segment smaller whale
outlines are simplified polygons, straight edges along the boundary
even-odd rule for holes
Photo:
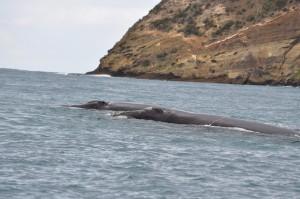
[[[279,135],[294,136],[299,133],[292,130],[274,126],[260,123],[252,121],[248,121],[237,119],[218,116],[202,114],[191,113],[187,112],[168,109],[152,107],[141,110],[127,111],[119,113],[114,114],[114,116],[125,116],[129,118],[158,121],[162,122],[171,123],[181,124],[204,125],[214,126],[221,127],[235,127],[240,128],[254,132],[259,132],[259,133]]]
[[[118,102],[117,103],[102,101],[91,101],[87,103],[79,105],[67,105],[64,107],[70,107],[86,109],[104,110],[115,111],[127,111],[140,110],[144,109],[148,107],[152,107],[159,108],[159,107],[151,105],[141,104],[134,103]]]

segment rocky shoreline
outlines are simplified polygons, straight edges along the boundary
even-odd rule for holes
[[[288,82],[281,82],[269,80],[267,80],[263,82],[259,82],[243,81],[240,79],[229,79],[225,77],[221,77],[213,79],[200,79],[184,78],[178,77],[173,74],[156,74],[152,73],[138,74],[129,72],[115,71],[109,71],[106,69],[100,70],[102,69],[95,71],[87,72],[86,75],[109,75],[113,77],[125,77],[139,79],[150,79],[157,80],[178,81],[189,82],[210,83],[230,84],[249,85],[257,85],[278,86],[287,86],[298,87],[300,86],[300,82],[299,81],[293,82],[292,81]]]

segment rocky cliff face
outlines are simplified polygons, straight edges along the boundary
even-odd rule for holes
[[[300,0],[162,0],[149,14],[135,24],[117,44],[100,61],[100,65],[93,73],[107,73],[118,76],[131,76],[145,78],[156,78],[197,81],[247,84],[300,85]]]

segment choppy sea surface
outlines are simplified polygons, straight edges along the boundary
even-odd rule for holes
[[[169,124],[157,122],[111,117],[110,112],[94,111],[66,108],[61,105],[82,103],[93,100],[122,101],[152,104],[194,112],[221,115],[257,121],[300,131],[300,88],[288,87],[250,86],[166,81],[69,75],[0,69],[0,198],[22,199],[37,198],[120,198],[124,199],[145,198],[161,199],[168,198],[176,199],[183,198],[228,198],[232,199],[249,198],[300,198],[300,139],[296,137],[273,136],[241,131],[232,129]]]

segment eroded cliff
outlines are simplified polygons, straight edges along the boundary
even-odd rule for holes
[[[131,76],[145,78],[155,78],[211,82],[236,83],[245,84],[300,85],[300,0],[177,0],[162,0],[150,13],[128,30],[124,37],[100,60],[100,65],[93,73],[107,73],[118,76]]]

